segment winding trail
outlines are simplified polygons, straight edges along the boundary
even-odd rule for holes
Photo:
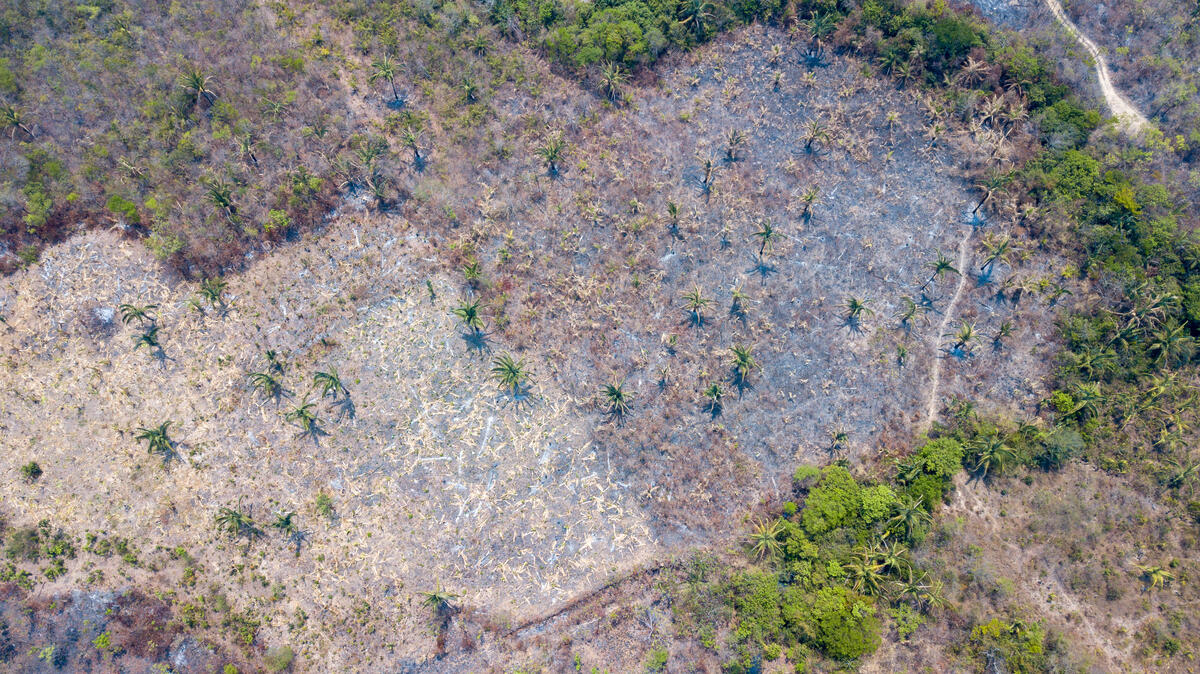
[[[1082,33],[1067,16],[1059,0],[1045,0],[1046,4],[1054,14],[1059,22],[1093,58],[1100,87],[1107,104],[1113,114],[1120,122],[1123,128],[1136,136],[1153,126],[1137,109],[1134,105],[1113,86],[1107,63],[1098,46]]]
[[[941,378],[942,358],[938,355],[940,343],[955,315],[955,309],[968,284],[967,264],[970,251],[970,243],[973,237],[975,227],[967,224],[965,234],[959,244],[958,257],[956,263],[959,274],[959,281],[954,293],[943,315],[943,319],[937,330],[931,335],[929,345],[933,360],[931,371],[926,413],[923,429],[928,430],[931,426],[936,415]]]

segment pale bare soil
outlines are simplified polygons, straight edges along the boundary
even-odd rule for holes
[[[130,538],[139,549],[184,547],[237,606],[264,618],[259,643],[293,645],[301,670],[371,671],[424,661],[434,653],[436,637],[417,593],[443,584],[496,630],[545,614],[609,579],[696,544],[728,544],[738,537],[750,509],[788,493],[796,464],[826,460],[832,429],[850,432],[849,455],[863,462],[909,442],[928,425],[932,363],[943,357],[938,396],[965,395],[989,408],[1028,409],[1045,393],[1037,387],[1050,331],[1046,309],[1035,296],[1016,306],[994,300],[995,287],[977,284],[977,256],[962,215],[978,196],[956,173],[979,137],[952,131],[933,144],[922,134],[928,118],[910,93],[882,80],[863,80],[856,62],[836,60],[805,83],[793,49],[777,67],[764,62],[771,44],[791,45],[780,33],[751,29],[678,60],[656,86],[630,88],[634,107],[613,110],[569,83],[542,72],[542,97],[508,90],[495,103],[514,117],[491,121],[495,134],[517,139],[513,162],[476,168],[469,157],[437,156],[423,175],[412,174],[414,201],[390,213],[373,213],[349,198],[320,231],[275,250],[229,279],[227,312],[192,307],[196,287],[163,271],[140,245],[107,231],[81,235],[48,250],[38,265],[0,281],[4,367],[0,372],[0,488],[10,526],[48,519],[70,532],[102,531]],[[466,241],[485,264],[491,324],[490,353],[513,351],[528,361],[536,378],[531,399],[516,405],[487,378],[487,354],[473,353],[449,311],[468,290],[447,256]],[[219,507],[239,504],[265,524],[277,510],[295,510],[311,538],[298,555],[275,533],[248,546],[218,536],[212,520]],[[698,392],[711,381],[728,381],[728,347],[749,343],[762,367],[741,397],[731,391],[720,417],[704,414]],[[892,319],[903,295],[918,296],[936,250],[959,254],[966,281],[950,276],[931,285],[932,311],[907,334]],[[988,336],[1006,319],[1017,329],[1003,352],[981,342],[969,359],[945,358],[943,329],[966,319]],[[111,313],[119,303],[158,303],[164,359],[133,348],[136,328],[121,326]],[[597,413],[595,390],[610,378],[623,378],[637,397],[632,417],[620,428]],[[549,119],[572,143],[562,179],[550,181],[533,155]],[[252,391],[246,374],[265,368],[264,350],[277,349],[286,363],[287,396],[276,404]],[[722,164],[711,196],[698,188],[698,158],[720,153],[732,127],[749,133],[740,161]],[[182,459],[165,468],[132,436],[168,419]],[[310,391],[313,372],[334,366],[352,393],[353,416]],[[716,301],[703,328],[685,326],[680,293],[698,285]],[[282,414],[306,400],[319,402],[322,436],[304,437]],[[754,230],[768,217],[781,232],[765,277],[756,268]],[[856,331],[845,325],[843,305],[849,294],[870,299],[875,313]],[[745,323],[728,315],[729,288],[741,283],[753,299]],[[816,118],[831,131],[815,155],[803,151],[806,124]],[[815,184],[822,194],[811,223],[799,218],[798,194]],[[67,576],[37,591],[58,593],[81,583],[85,570],[71,565]],[[682,239],[667,234],[665,201],[680,204]],[[34,459],[47,471],[33,486],[22,482],[16,469]],[[326,521],[312,507],[321,491],[331,495],[336,515]],[[459,222],[447,230],[429,224],[450,204]],[[483,634],[474,626],[451,650],[470,650]],[[787,75],[779,93],[769,83],[774,67]],[[644,232],[628,226],[642,213],[653,216]],[[162,580],[140,570],[129,577],[150,584]],[[911,349],[903,369],[895,359],[902,343]],[[1019,271],[1029,277],[1055,271],[1045,266]],[[299,609],[308,622],[289,628]]]

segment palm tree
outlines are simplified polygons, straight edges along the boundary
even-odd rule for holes
[[[285,421],[298,424],[304,433],[310,434],[314,434],[318,428],[319,420],[313,411],[315,404],[307,401],[285,414]]]
[[[899,327],[904,328],[906,331],[911,328],[911,322],[918,312],[922,312],[927,308],[922,305],[918,304],[911,298],[906,296],[900,299],[903,307],[895,316],[899,322]]]
[[[731,288],[731,301],[730,314],[739,317],[746,317],[746,304],[750,301],[750,297],[744,292],[742,286],[738,285]]]
[[[703,397],[707,399],[706,410],[715,416],[721,410],[721,401],[724,394],[723,390],[718,384],[714,382],[702,392]]]
[[[1005,443],[1005,439],[997,433],[992,433],[977,438],[971,443],[972,453],[974,454],[973,469],[981,478],[986,478],[990,471],[1000,471],[1011,461],[1017,457],[1015,451]]]
[[[1014,329],[1011,321],[1005,320],[999,327],[996,334],[993,338],[993,347],[999,349],[1003,347],[1003,342],[1012,335],[1013,329]]]
[[[156,349],[160,349],[160,343],[157,337],[159,329],[156,324],[152,324],[142,333],[134,338],[135,347],[135,351],[140,347],[145,346],[152,352]]]
[[[860,547],[857,553],[845,567],[853,589],[857,592],[871,596],[880,596],[884,592],[886,578],[883,572],[884,566],[872,556],[869,550],[864,547]]]
[[[276,519],[271,523],[271,527],[276,529],[287,535],[290,535],[296,532],[298,528],[294,521],[296,514],[295,512],[280,512],[276,514]]]
[[[908,548],[893,540],[890,544],[873,546],[871,553],[884,569],[899,576],[904,575],[912,576],[912,563],[908,556]]]
[[[815,185],[807,189],[801,196],[801,201],[803,205],[803,209],[800,217],[807,222],[812,219],[813,208],[819,197],[819,190]]]
[[[281,382],[269,372],[252,372],[248,376],[253,387],[258,390],[267,398],[278,398],[282,393],[283,388]]]
[[[745,132],[739,129],[731,129],[727,137],[726,146],[726,160],[732,162],[737,160],[737,151],[746,143],[746,136]]]
[[[237,152],[239,156],[249,161],[254,167],[258,167],[258,162],[255,150],[256,143],[253,137],[248,131],[239,135],[237,139]]]
[[[823,124],[819,120],[813,119],[807,126],[807,133],[804,148],[806,153],[810,154],[816,150],[815,144],[819,141],[828,140],[829,135]]]
[[[739,387],[744,384],[746,377],[755,369],[761,369],[761,367],[752,355],[751,348],[741,345],[735,345],[730,349],[733,355],[732,367],[735,373],[734,381]]]
[[[690,26],[697,40],[702,40],[705,36],[708,24],[712,20],[715,6],[707,0],[684,0],[681,4],[679,10],[679,20],[682,25]]]
[[[504,354],[493,359],[491,371],[492,376],[502,388],[508,391],[514,398],[518,397],[525,386],[529,378],[528,370],[523,360],[515,359],[510,355]]]
[[[912,540],[916,534],[932,524],[932,517],[924,505],[924,497],[919,497],[915,499],[909,494],[897,503],[895,509],[896,513],[889,521],[890,526],[903,532],[905,539]]]
[[[976,339],[977,335],[974,325],[964,320],[961,324],[955,336],[956,340],[951,349],[953,351],[960,351],[967,347],[972,342]]]
[[[156,317],[152,311],[158,308],[158,304],[152,304],[141,306],[127,304],[122,304],[118,307],[123,323],[128,324],[136,320],[143,325],[147,322],[156,323]]]
[[[702,310],[710,304],[712,300],[702,296],[700,288],[698,286],[683,295],[685,302],[685,309],[689,312],[692,323],[698,326],[702,325],[703,319]]]
[[[225,303],[223,293],[228,283],[222,279],[205,278],[202,281],[198,292],[202,299],[206,301],[212,308],[224,307]]]
[[[285,366],[278,353],[278,352],[272,349],[267,349],[264,354],[267,361],[269,370],[275,373],[282,375],[285,369]]]
[[[231,185],[219,179],[214,178],[208,181],[206,194],[210,202],[219,209],[225,212],[227,217],[231,217],[235,215],[237,210],[233,200],[233,194]]]
[[[340,394],[350,395],[347,389],[342,383],[336,370],[332,367],[326,372],[319,371],[314,374],[313,385],[320,389],[322,399],[330,395],[336,400]]]
[[[400,101],[395,83],[395,78],[397,74],[397,64],[392,61],[385,53],[381,58],[374,60],[371,66],[372,70],[367,81],[372,84],[381,79],[387,81],[391,87],[393,94],[393,102],[398,103]]]
[[[473,302],[467,302],[464,300],[462,304],[452,309],[452,313],[462,321],[463,325],[475,335],[480,334],[485,326],[480,311],[480,305],[481,301],[477,299]]]
[[[247,514],[236,508],[222,507],[214,517],[218,530],[232,537],[246,537],[248,541],[260,533],[253,519]]]
[[[870,299],[859,299],[853,296],[847,298],[845,305],[847,310],[846,322],[851,323],[858,323],[861,319],[874,315],[874,311],[868,307]]]
[[[600,86],[610,101],[616,102],[620,99],[623,88],[628,79],[628,75],[623,70],[619,63],[607,61],[601,64],[600,77]]]
[[[710,193],[715,176],[717,165],[710,156],[703,161],[701,166],[703,174],[701,183],[703,192],[706,194]]]
[[[1195,339],[1188,333],[1185,325],[1172,319],[1157,330],[1148,344],[1147,353],[1155,355],[1154,360],[1155,364],[1173,359],[1184,360],[1191,355],[1195,348]]]
[[[559,176],[559,165],[566,148],[566,143],[560,134],[555,134],[547,139],[544,145],[538,148],[536,152],[544,161],[547,167],[548,173],[552,178]]]
[[[179,85],[191,94],[194,99],[193,105],[198,108],[203,100],[207,101],[211,106],[215,99],[215,92],[210,89],[209,85],[211,77],[206,76],[200,71],[196,69],[191,69],[182,74]]]
[[[848,447],[849,437],[848,431],[841,427],[836,427],[829,430],[830,444],[827,450],[831,456],[844,451]]]
[[[766,249],[772,242],[778,238],[778,234],[769,220],[764,220],[761,224],[760,229],[753,234],[753,236],[759,238],[761,241],[760,249],[758,254],[761,259]]]
[[[998,237],[989,231],[984,237],[982,244],[987,253],[980,268],[982,273],[989,275],[997,262],[1011,266],[1011,256],[1013,252],[1013,240],[1008,234]]]
[[[402,142],[413,154],[413,161],[420,171],[423,166],[425,161],[421,153],[419,131],[415,130],[411,126],[407,126],[403,132],[401,138]]]
[[[452,601],[461,595],[448,592],[439,583],[434,590],[420,593],[423,597],[422,602],[433,610],[437,616],[442,616],[449,612],[453,609]]]
[[[174,453],[173,444],[169,437],[168,428],[173,422],[169,420],[153,428],[139,428],[135,439],[147,442],[148,453],[159,455],[165,463]]]
[[[10,131],[10,140],[15,140],[15,134],[18,130],[22,131],[32,139],[34,135],[30,129],[25,125],[21,111],[12,105],[6,104],[0,107],[0,125]]]
[[[822,48],[822,41],[832,33],[837,26],[838,18],[833,12],[819,12],[813,11],[809,18],[800,22],[809,32],[811,36],[810,56],[819,58]]]
[[[759,561],[768,557],[774,558],[781,552],[782,547],[779,539],[783,532],[784,528],[781,520],[777,518],[773,521],[757,520],[751,532],[747,537],[747,541],[750,545],[750,550]]]
[[[630,404],[633,396],[623,390],[624,382],[616,382],[605,385],[601,390],[601,396],[603,408],[607,414],[619,420],[623,419],[630,412]]]
[[[1174,579],[1174,575],[1161,567],[1156,565],[1150,566],[1137,565],[1133,565],[1141,572],[1141,577],[1149,583],[1151,589],[1163,587]]]
[[[921,287],[922,291],[930,285],[935,279],[939,280],[944,277],[946,273],[961,273],[953,265],[951,259],[942,252],[938,250],[936,259],[928,265],[933,271],[930,277]]]

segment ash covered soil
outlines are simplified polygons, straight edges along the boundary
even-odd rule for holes
[[[262,618],[256,644],[293,644],[300,665],[316,670],[370,670],[385,662],[419,662],[442,648],[416,593],[442,585],[476,610],[478,624],[504,625],[534,618],[618,576],[693,546],[729,542],[756,507],[788,493],[794,466],[844,456],[855,463],[882,460],[928,427],[928,405],[960,394],[991,408],[1029,408],[1039,400],[1050,308],[1034,295],[1017,304],[996,297],[1004,282],[1046,273],[1015,262],[979,279],[978,240],[1008,218],[995,212],[978,228],[964,219],[981,196],[960,174],[974,153],[998,151],[981,130],[961,131],[908,90],[860,74],[861,64],[832,57],[811,69],[782,33],[750,29],[677,59],[658,81],[630,86],[632,105],[613,106],[554,76],[537,99],[515,89],[497,94],[497,105],[513,113],[487,123],[518,148],[505,162],[434,151],[424,171],[407,174],[413,199],[382,214],[349,197],[319,231],[271,251],[228,279],[225,311],[194,306],[197,286],[163,270],[141,245],[110,232],[86,233],[48,250],[39,264],[0,281],[5,368],[0,369],[0,487],[9,526],[48,521],[78,537],[93,531],[126,538],[140,551],[185,549],[206,582],[221,585],[233,605]],[[213,518],[224,505],[246,509],[264,528],[277,511],[295,511],[307,538],[299,548],[273,534],[248,544],[221,536]],[[128,568],[108,559],[72,564],[40,594],[69,593],[98,565],[111,571],[92,585],[116,588],[177,582],[151,563]],[[530,397],[515,403],[489,377],[490,357],[507,352],[526,360],[534,377]],[[156,304],[162,353],[133,346],[139,327],[121,324],[115,308],[122,303]],[[467,341],[450,310],[470,295],[482,299],[489,333],[482,354]],[[285,366],[281,400],[265,399],[252,388],[247,374],[265,369],[267,349],[277,351]],[[618,379],[634,396],[630,415],[618,424],[598,411],[597,390]],[[179,457],[164,466],[134,435],[168,420]],[[533,149],[555,132],[569,143],[559,178],[549,178]],[[740,394],[731,379],[730,346],[748,345],[759,365]],[[348,402],[318,395],[311,378],[332,366],[349,389]],[[947,353],[962,320],[986,336],[962,358]],[[699,326],[690,323],[682,295],[696,288],[711,301]],[[319,433],[303,433],[284,413],[313,402]],[[924,293],[928,308],[905,330],[892,315]],[[927,282],[939,250],[964,272]],[[705,410],[701,392],[715,382],[726,391],[719,415]],[[853,295],[871,308],[858,325],[847,325],[845,303]],[[18,468],[35,459],[46,471],[34,485],[22,482]],[[479,261],[484,279],[473,290],[458,268]],[[768,220],[777,234],[760,258],[757,233]],[[1004,349],[989,339],[1006,320],[1015,328]],[[732,288],[746,294],[744,317],[730,313]],[[726,140],[734,129],[746,134],[729,161]],[[820,195],[807,218],[801,195],[815,186]],[[322,492],[332,499],[331,516],[313,507]],[[714,161],[710,190],[704,190],[704,160]]]

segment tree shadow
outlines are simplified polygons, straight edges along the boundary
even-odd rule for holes
[[[394,110],[401,110],[407,106],[407,96],[397,96],[385,102],[385,106],[389,109]]]
[[[739,398],[743,396],[746,391],[752,391],[754,387],[745,376],[735,368],[731,368],[729,382],[737,391]]]
[[[857,335],[864,334],[863,325],[861,317],[855,316],[846,316],[843,321],[843,326],[850,332]]]
[[[297,559],[300,555],[302,546],[309,542],[309,533],[303,530],[297,529],[288,536],[288,543],[294,547],[294,554]]]
[[[816,44],[811,44],[802,53],[802,61],[806,68],[823,68],[829,65],[826,59],[826,51],[823,46]]]
[[[356,418],[356,407],[352,399],[349,395],[345,395],[331,403],[331,407],[336,411],[338,420],[342,420],[343,418],[352,419]]]
[[[751,274],[757,274],[764,284],[771,276],[779,273],[778,268],[768,262],[765,257],[759,256],[753,256],[754,265],[744,273]]]
[[[320,446],[320,438],[329,434],[321,428],[319,420],[315,420],[307,425],[301,425],[295,437],[300,438],[308,437],[313,441],[315,445]]]
[[[491,350],[486,333],[479,330],[473,330],[469,332],[460,333],[460,336],[466,344],[469,349],[481,355]]]
[[[510,405],[517,410],[524,410],[531,409],[538,399],[537,395],[532,390],[532,385],[528,383],[522,383],[513,389],[504,391],[501,396],[502,403],[506,405]]]

